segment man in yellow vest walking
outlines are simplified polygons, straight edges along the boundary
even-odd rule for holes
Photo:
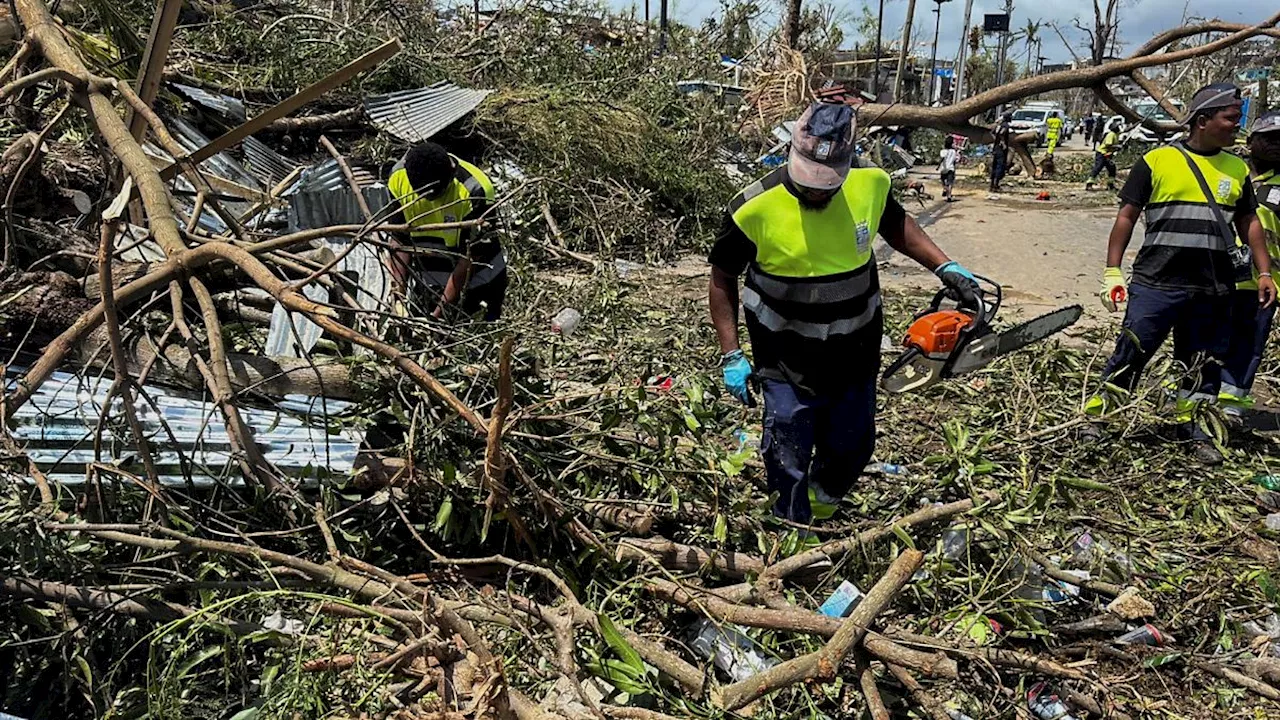
[[[428,226],[482,219],[495,201],[495,192],[491,181],[479,168],[450,154],[437,144],[426,141],[411,148],[393,170],[388,180],[388,190],[400,207],[390,222],[415,228],[396,239],[405,248],[392,254],[392,273],[403,288],[407,284],[416,300],[427,302],[433,318],[441,318],[448,307],[457,307],[470,316],[482,313],[485,320],[496,320],[500,316],[508,282],[505,257],[497,238],[476,228],[428,229]]]
[[[1186,123],[1190,131],[1188,141],[1151,150],[1133,168],[1120,194],[1122,205],[1110,235],[1107,258],[1100,295],[1104,305],[1113,312],[1127,302],[1122,334],[1102,373],[1104,381],[1121,389],[1121,397],[1109,392],[1091,397],[1085,413],[1096,416],[1110,410],[1136,388],[1141,372],[1170,333],[1174,335],[1173,358],[1186,368],[1177,399],[1178,436],[1189,443],[1194,457],[1204,464],[1221,464],[1222,455],[1198,421],[1194,410],[1202,403],[1217,402],[1221,384],[1221,362],[1229,346],[1231,299],[1241,266],[1247,278],[1250,254],[1258,270],[1258,303],[1268,308],[1277,297],[1263,231],[1256,214],[1257,203],[1244,160],[1223,151],[1233,145],[1242,114],[1239,88],[1229,84],[1215,84],[1199,89],[1189,104]],[[1120,265],[1140,215],[1145,214],[1145,240],[1134,261],[1132,283],[1126,284]],[[1249,253],[1234,253],[1236,234],[1247,240]],[[1091,424],[1087,433],[1097,435],[1101,431]]]
[[[1233,299],[1231,340],[1223,366],[1222,384],[1219,399],[1228,414],[1239,415],[1254,405],[1251,389],[1263,356],[1276,311],[1276,305],[1260,306],[1257,301],[1258,271],[1255,267],[1251,279],[1238,283]],[[1254,173],[1253,183],[1258,205],[1256,214],[1264,231],[1269,256],[1273,267],[1280,262],[1280,149],[1280,110],[1262,115],[1256,122],[1248,141],[1249,157]]]
[[[1046,120],[1046,139],[1047,145],[1046,154],[1052,157],[1058,145],[1061,137],[1063,123],[1063,118],[1059,115],[1053,112]]]
[[[787,164],[743,189],[730,205],[711,254],[710,313],[720,344],[724,382],[730,393],[746,404],[753,404],[751,377],[759,379],[764,401],[762,452],[770,489],[778,493],[774,514],[806,525],[814,515],[811,497],[831,512],[871,459],[882,326],[881,300],[872,241],[878,233],[894,248],[936,273],[957,298],[973,307],[977,301],[977,284],[967,269],[949,260],[890,194],[890,177],[878,168],[854,168],[854,112],[844,104],[814,103],[797,121]],[[740,346],[738,326],[739,276],[747,273],[741,299],[756,366],[755,371]]]

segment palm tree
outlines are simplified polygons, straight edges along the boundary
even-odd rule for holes
[[[1038,33],[1042,26],[1042,21],[1037,21],[1033,22],[1028,20],[1026,26],[1016,34],[1024,41],[1027,50],[1026,75],[1031,75],[1032,66],[1035,53],[1034,47],[1039,43]]]

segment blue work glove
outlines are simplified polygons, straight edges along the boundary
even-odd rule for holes
[[[722,359],[722,371],[724,383],[730,394],[746,405],[750,406],[754,405],[748,382],[752,372],[751,365],[740,348],[725,354]]]
[[[970,271],[956,261],[948,261],[936,269],[935,273],[949,291],[948,295],[959,302],[961,306],[980,309],[980,290],[976,279]]]

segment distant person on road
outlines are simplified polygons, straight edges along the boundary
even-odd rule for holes
[[[1102,372],[1103,383],[1120,388],[1120,393],[1105,390],[1087,400],[1085,413],[1095,417],[1123,405],[1137,386],[1142,371],[1172,331],[1173,357],[1185,370],[1175,406],[1178,438],[1188,442],[1193,458],[1205,465],[1221,464],[1223,455],[1198,420],[1198,406],[1217,402],[1221,387],[1222,361],[1229,347],[1231,303],[1241,264],[1233,256],[1236,235],[1247,240],[1253,264],[1258,268],[1256,303],[1267,309],[1277,299],[1264,231],[1256,212],[1257,203],[1245,161],[1223,150],[1233,146],[1243,112],[1239,88],[1224,82],[1203,87],[1192,97],[1184,124],[1190,127],[1187,141],[1150,150],[1133,168],[1120,195],[1122,204],[1110,235],[1100,297],[1105,307],[1114,313],[1127,302],[1122,332]],[[1126,285],[1120,264],[1140,215],[1145,214],[1145,239],[1133,265],[1132,282]],[[1101,427],[1089,424],[1083,434],[1100,437]],[[1249,255],[1243,257],[1244,277],[1248,277]]]
[[[1095,118],[1091,113],[1083,118],[1083,136],[1086,142],[1090,143],[1092,148],[1092,140],[1095,121]]]
[[[1104,133],[1107,127],[1108,123],[1105,118],[1099,117],[1095,125],[1092,138],[1092,142],[1095,147],[1103,141],[1104,137]]]
[[[943,194],[946,202],[953,202],[953,189],[956,178],[956,170],[959,153],[954,147],[954,137],[949,135],[944,140],[943,147],[940,153],[939,173],[943,189]]]
[[[764,414],[761,448],[769,490],[777,493],[773,514],[801,525],[831,515],[870,461],[875,443],[876,387],[883,333],[882,302],[872,241],[881,235],[891,247],[933,272],[952,295],[973,308],[978,301],[978,285],[971,272],[947,257],[893,197],[889,174],[877,167],[854,167],[855,118],[849,105],[813,103],[796,122],[787,164],[747,186],[731,201],[710,255],[709,311],[722,355],[721,370],[726,390],[744,404],[754,405],[752,381],[763,396]],[[741,347],[738,327],[740,300],[755,362],[754,369]],[[739,277],[745,273],[740,296]]]
[[[450,154],[438,144],[425,142],[411,148],[391,172],[386,185],[399,208],[391,222],[412,226],[411,232],[398,234],[397,241],[407,249],[394,252],[391,267],[396,281],[411,291],[414,297],[427,303],[432,317],[440,318],[449,307],[458,307],[467,315],[482,314],[485,320],[496,320],[500,316],[508,283],[505,256],[496,236],[476,228],[431,229],[427,226],[480,219],[493,204],[496,194],[490,180],[479,168]]]
[[[1063,121],[1059,115],[1053,114],[1048,117],[1046,121],[1046,127],[1047,155],[1052,156],[1058,146],[1062,131]]]
[[[1254,266],[1251,278],[1237,283],[1232,303],[1232,335],[1223,368],[1219,400],[1228,415],[1240,415],[1255,404],[1250,390],[1262,360],[1276,311],[1275,305],[1261,307],[1258,303],[1258,269]],[[1273,268],[1280,264],[1280,110],[1265,114],[1257,120],[1248,142],[1249,159],[1253,170],[1253,186],[1258,205],[1257,216],[1263,228],[1268,252]]]
[[[1093,167],[1086,184],[1086,190],[1092,190],[1098,176],[1105,169],[1109,175],[1107,189],[1114,190],[1117,173],[1117,169],[1114,163],[1114,155],[1120,145],[1119,134],[1121,130],[1121,121],[1115,120],[1102,139],[1101,144],[1096,147]]]
[[[1012,114],[1006,113],[999,117],[993,131],[994,141],[992,147],[992,165],[990,183],[990,192],[1001,192],[1000,184],[1007,171]]]

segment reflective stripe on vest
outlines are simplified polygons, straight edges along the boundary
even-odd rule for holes
[[[840,191],[824,209],[805,209],[784,185],[785,166],[746,188],[730,205],[734,221],[756,248],[755,261],[749,266],[742,296],[743,307],[760,326],[772,332],[788,332],[819,340],[855,332],[874,320],[881,303],[871,244],[889,196],[889,176],[877,168],[852,168]]]
[[[1145,208],[1146,231],[1143,247],[1155,245],[1170,247],[1225,251],[1229,249],[1200,185],[1182,153],[1177,147],[1165,146],[1149,152],[1143,157],[1151,171],[1152,194]],[[1244,190],[1249,168],[1239,157],[1221,151],[1210,157],[1187,151],[1200,170],[1228,222],[1233,220],[1235,207]]]
[[[452,181],[441,196],[432,198],[420,197],[409,181],[407,170],[399,164],[388,179],[388,188],[393,198],[399,202],[407,223],[415,227],[460,221],[472,214],[479,204],[493,202],[495,195],[492,184],[482,171],[473,165],[455,157],[459,170],[459,176]],[[409,234],[415,239],[424,238],[438,239],[444,247],[455,248],[459,246],[462,234],[460,229],[415,230]]]

